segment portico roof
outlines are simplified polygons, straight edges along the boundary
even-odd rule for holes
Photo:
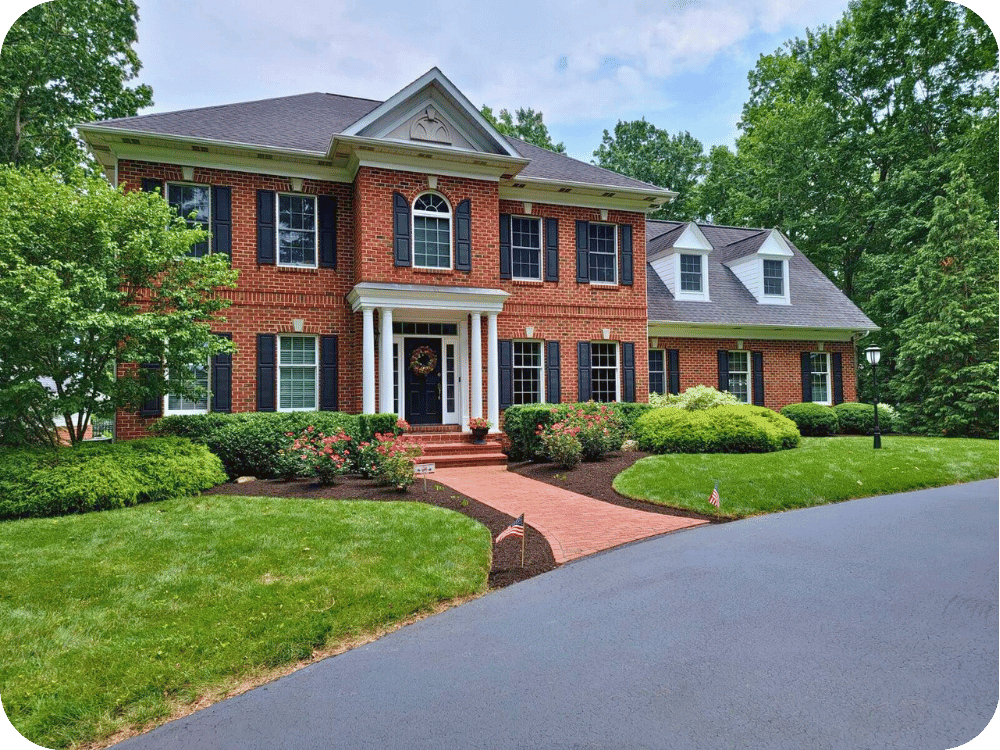
[[[365,308],[387,307],[397,309],[443,310],[474,313],[498,313],[502,311],[504,303],[510,295],[504,290],[463,286],[451,286],[378,282],[359,282],[346,296],[353,312]]]

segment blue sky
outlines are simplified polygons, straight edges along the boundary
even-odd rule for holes
[[[138,51],[144,66],[139,79],[153,86],[155,104],[149,111],[165,111],[313,91],[317,90],[383,100],[436,64],[477,105],[488,104],[495,109],[527,106],[543,112],[553,138],[564,141],[571,155],[589,161],[603,134],[618,121],[643,117],[671,133],[687,130],[706,146],[734,143],[741,109],[747,95],[747,73],[758,59],[809,28],[836,22],[846,9],[848,0],[603,0],[445,3],[434,0],[321,2],[314,0],[202,0],[138,0],[140,15]],[[13,3],[28,8],[32,0]],[[971,0],[981,8],[986,0]]]

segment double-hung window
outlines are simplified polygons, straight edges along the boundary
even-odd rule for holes
[[[826,404],[831,403],[830,392],[830,377],[829,354],[825,352],[810,353],[811,383],[812,402]]]
[[[512,345],[513,353],[513,405],[522,404],[541,403],[543,399],[542,385],[543,379],[542,343],[538,341],[513,341]]]
[[[167,188],[168,203],[185,219],[189,228],[199,228],[208,231],[210,227],[211,205],[211,188],[207,185],[182,184],[168,183]],[[188,255],[195,257],[203,257],[209,254],[209,245],[208,240],[191,246]]]
[[[784,296],[784,261],[778,260],[771,260],[765,259],[763,262],[763,271],[764,295]]]
[[[511,239],[512,275],[514,279],[531,280],[541,280],[541,220],[537,218],[519,217],[511,217]]]
[[[592,223],[589,226],[589,278],[591,282],[606,283],[613,284],[617,283],[617,256],[616,227],[612,224]]]
[[[702,256],[694,254],[682,254],[680,257],[680,287],[681,291],[692,292],[703,292],[702,273]]]
[[[317,340],[316,336],[279,336],[278,381],[278,411],[308,411],[317,409],[318,393]]]
[[[665,351],[661,349],[652,349],[648,351],[649,359],[649,389],[650,393],[664,394],[666,391],[666,372]]]
[[[203,389],[202,395],[193,399],[177,394],[169,394],[165,396],[164,414],[198,414],[207,413],[209,404],[208,396],[209,380],[209,363],[207,359],[205,363],[189,366],[195,385]],[[168,385],[170,380],[168,371],[167,376]]]
[[[278,210],[278,226],[277,237],[278,265],[282,266],[305,267],[312,268],[316,267],[318,233],[316,217],[316,196],[303,195],[277,194]]]
[[[591,347],[591,397],[596,402],[613,402],[619,400],[619,385],[617,344],[613,342],[592,342]]]
[[[728,358],[729,380],[729,391],[742,403],[751,403],[750,359],[748,351],[730,351]]]
[[[446,200],[436,193],[424,193],[416,198],[413,207],[413,266],[425,268],[451,268],[451,210]]]

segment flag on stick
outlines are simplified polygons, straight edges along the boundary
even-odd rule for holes
[[[714,488],[712,492],[708,501],[719,509],[720,505],[720,497],[718,491],[718,483],[716,480]]]
[[[495,543],[498,543],[509,536],[524,536],[524,513],[514,521],[514,522],[498,535]]]

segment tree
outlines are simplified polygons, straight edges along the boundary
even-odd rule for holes
[[[0,167],[0,352],[0,419],[15,419],[53,443],[57,440],[53,416],[64,417],[72,443],[82,441],[91,415],[134,407],[167,391],[191,397],[200,396],[191,367],[205,363],[212,354],[231,350],[231,343],[210,333],[210,325],[230,302],[216,289],[235,286],[237,275],[223,254],[197,258],[187,255],[192,245],[206,240],[207,231],[190,228],[158,194],[117,191],[100,178],[76,176],[65,182],[55,172]],[[124,376],[116,377],[116,363],[163,362],[171,377],[168,385],[162,369],[123,367]],[[54,391],[47,390],[38,379],[48,379]]]
[[[706,159],[701,142],[684,131],[673,136],[642,119],[630,122],[620,121],[616,124],[613,135],[605,129],[601,144],[594,153],[599,166],[655,185],[677,191],[678,195],[673,202],[651,214],[650,218],[665,218],[688,220],[699,218],[697,191],[699,182],[705,173]]]
[[[146,84],[128,88],[126,82],[135,78],[141,66],[133,45],[136,41],[137,8],[133,0],[55,0],[40,3],[23,14],[11,27],[0,51],[0,162],[16,165],[54,166],[66,173],[89,159],[74,135],[73,128],[79,122],[135,115],[139,109],[152,104],[152,90]]]
[[[998,236],[985,201],[979,195],[960,166],[935,202],[926,242],[906,262],[905,273],[909,279],[899,295],[908,312],[899,328],[900,344],[895,375],[890,385],[909,428],[922,432],[996,438],[1000,371],[997,336],[998,283]]]
[[[498,117],[494,115],[493,110],[485,104],[481,110],[482,115],[502,134],[520,139],[556,153],[565,154],[566,150],[562,142],[554,143],[543,120],[543,114],[530,108],[517,108],[516,113],[516,121],[507,109],[501,109]]]

